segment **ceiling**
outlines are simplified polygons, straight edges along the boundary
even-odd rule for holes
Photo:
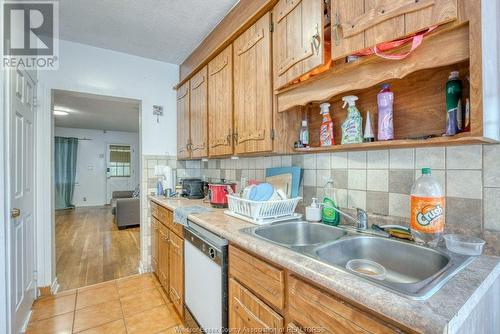
[[[101,48],[113,50],[175,64],[180,64],[201,42],[204,38],[222,19],[237,2],[237,0],[96,0],[75,1],[65,0],[59,2],[59,31],[61,39],[90,45]]]
[[[67,111],[69,114],[65,116],[58,116],[54,115],[55,122],[55,126],[62,127],[116,131],[135,132],[139,132],[140,101],[131,99],[113,97],[75,92],[60,90],[54,90],[54,97],[53,101],[54,109]]]

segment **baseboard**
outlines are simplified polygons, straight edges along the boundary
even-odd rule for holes
[[[152,271],[152,270],[151,266],[147,265],[146,265],[141,261],[140,260],[138,270],[139,274],[147,273]]]
[[[32,313],[31,309],[25,320],[22,327],[21,328],[21,333],[25,333],[26,332],[31,318]]]
[[[58,291],[60,287],[60,285],[59,285],[57,277],[56,277],[52,283],[51,288],[51,292],[53,295],[57,294]]]

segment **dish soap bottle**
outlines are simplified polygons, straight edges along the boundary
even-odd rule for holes
[[[339,225],[340,220],[340,216],[338,212],[333,208],[337,208],[335,192],[332,179],[330,179],[323,188],[324,197],[322,205],[323,206],[322,211],[322,219],[324,224],[336,226]]]
[[[321,103],[320,106],[320,113],[323,117],[320,129],[320,146],[330,146],[335,145],[333,131],[333,122],[329,111],[330,103]]]
[[[313,222],[317,222],[321,221],[321,209],[318,203],[317,202],[317,198],[312,198],[312,202],[310,206],[306,207],[305,212],[307,222],[308,221]]]
[[[341,99],[344,101],[343,108],[345,108],[348,104],[348,112],[347,116],[345,120],[342,124],[342,139],[341,144],[348,144],[361,143],[363,142],[362,123],[362,118],[360,113],[356,106],[355,102],[359,97],[351,95],[352,96],[345,96]]]
[[[393,107],[394,95],[390,89],[390,85],[386,83],[382,85],[382,90],[377,94],[378,112],[378,140],[390,140],[394,139],[393,114]]]
[[[436,246],[444,231],[445,223],[445,198],[442,189],[437,181],[431,174],[431,168],[422,168],[422,176],[416,180],[411,189],[411,202],[410,225],[411,234],[417,243],[426,243],[432,246]]]

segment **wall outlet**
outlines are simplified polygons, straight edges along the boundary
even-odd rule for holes
[[[87,198],[85,197],[83,197],[83,201],[86,202],[87,200]]]

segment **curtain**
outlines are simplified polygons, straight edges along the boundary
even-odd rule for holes
[[[55,208],[58,209],[74,208],[73,201],[73,197],[75,185],[78,138],[57,137],[56,135],[55,140],[54,158],[55,156]]]

